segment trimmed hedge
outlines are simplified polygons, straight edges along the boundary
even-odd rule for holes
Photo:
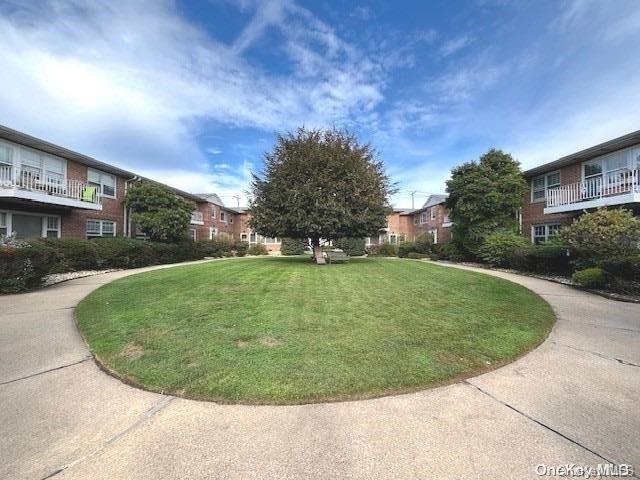
[[[346,237],[335,240],[333,243],[336,248],[340,249],[350,256],[361,256],[365,255],[366,251],[366,244],[364,238],[348,238]]]
[[[532,246],[514,249],[507,257],[506,265],[514,269],[544,274],[569,276],[574,270],[571,262],[572,258],[566,247],[555,245],[535,245]]]
[[[580,286],[587,288],[598,288],[605,287],[608,282],[608,277],[605,271],[598,267],[594,267],[576,271],[572,276],[572,280]]]
[[[384,243],[377,245],[371,245],[367,247],[367,251],[368,255],[373,256],[398,256],[398,246],[388,243]]]
[[[288,256],[302,255],[306,253],[304,240],[299,239],[287,238],[283,238],[281,245],[281,254]]]
[[[97,270],[113,268],[132,268],[202,259],[208,257],[245,256],[248,247],[246,242],[233,242],[226,239],[218,239],[195,242],[166,243],[148,242],[119,237],[88,240],[66,239],[35,239],[20,247],[0,246],[0,293],[14,293],[30,290],[41,286],[43,276],[50,274],[86,270]]]
[[[251,255],[268,255],[268,251],[265,245],[261,243],[257,243],[249,246],[247,254]]]
[[[430,254],[421,253],[415,252],[410,252],[407,254],[407,258],[412,259],[421,259],[430,258]]]

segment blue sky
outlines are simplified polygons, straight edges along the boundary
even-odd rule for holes
[[[244,196],[252,170],[260,170],[263,153],[273,145],[275,134],[299,127],[347,127],[376,147],[401,191],[393,199],[395,206],[410,206],[410,191],[441,193],[452,166],[475,158],[493,146],[511,153],[527,168],[640,128],[640,1],[632,0],[444,1],[221,1],[43,1],[17,2],[0,0],[0,123],[193,192],[218,191],[230,205],[234,195]]]

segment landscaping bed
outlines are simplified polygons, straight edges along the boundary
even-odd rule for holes
[[[110,372],[128,382],[147,389],[192,398],[251,404],[289,404],[366,398],[433,387],[480,373],[512,360],[539,344],[549,332],[555,318],[547,302],[525,288],[501,279],[416,261],[375,258],[353,258],[349,263],[319,267],[305,259],[280,257],[218,262],[167,269],[130,276],[99,288],[76,307],[77,323],[98,361]]]

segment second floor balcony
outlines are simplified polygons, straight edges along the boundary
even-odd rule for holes
[[[625,169],[584,179],[583,181],[551,188],[546,191],[546,204],[544,210],[545,214],[559,213],[613,205],[620,205],[640,202],[640,169]]]
[[[0,198],[13,198],[40,203],[50,204],[83,209],[102,210],[101,200],[98,186],[79,180],[66,179],[61,175],[47,173],[37,169],[23,168],[17,168],[13,166],[0,165]]]

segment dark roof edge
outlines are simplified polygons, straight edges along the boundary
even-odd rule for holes
[[[70,160],[113,174],[131,179],[135,177],[162,185],[166,186],[176,193],[197,202],[206,201],[199,196],[190,193],[162,183],[100,161],[90,157],[27,134],[18,131],[0,124],[0,138],[12,142]]]
[[[569,155],[565,156],[553,161],[524,171],[523,176],[528,177],[562,167],[578,161],[584,161],[638,144],[640,144],[640,129],[633,132],[599,144]]]

